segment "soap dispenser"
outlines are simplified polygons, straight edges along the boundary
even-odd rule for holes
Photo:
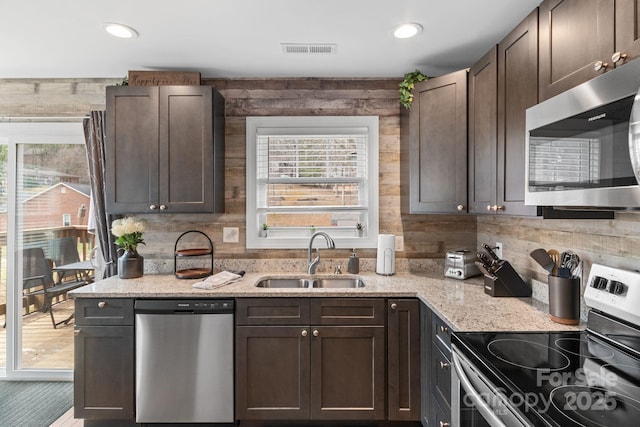
[[[349,256],[348,265],[348,273],[354,274],[358,274],[359,272],[359,258],[356,254],[354,248],[350,257]]]

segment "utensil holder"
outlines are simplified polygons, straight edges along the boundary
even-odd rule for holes
[[[580,278],[566,278],[548,275],[549,295],[549,311],[550,319],[557,323],[569,325],[575,325],[579,323],[580,317]]]

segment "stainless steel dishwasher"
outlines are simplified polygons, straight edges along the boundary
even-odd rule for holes
[[[139,300],[135,301],[136,355],[136,422],[161,423],[232,423],[234,419],[234,379],[233,300]]]

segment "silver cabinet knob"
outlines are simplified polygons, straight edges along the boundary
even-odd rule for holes
[[[609,65],[608,63],[601,61],[596,61],[594,64],[594,71],[606,70],[606,69]]]
[[[74,336],[79,336],[81,332],[81,330],[79,327],[78,329],[74,329]]]
[[[152,210],[156,210],[158,209],[157,205],[153,204],[149,206],[149,209]]]
[[[314,337],[318,337],[320,334],[318,330],[313,330],[313,335]]]
[[[161,205],[160,206],[160,210],[162,211],[167,210],[167,206],[163,204]]]
[[[100,302],[99,301],[97,305],[99,308],[103,308],[108,304],[104,301],[101,301]]]
[[[396,310],[397,309],[397,305],[396,303],[392,303],[390,307],[391,307],[392,310]]]
[[[441,333],[448,333],[449,330],[448,327],[447,327],[443,325],[442,324],[439,328]]]
[[[307,330],[305,328],[303,331],[302,329],[301,335],[304,337],[306,337],[308,334]]]
[[[441,421],[439,423],[439,427],[450,427],[450,423],[449,422]]]
[[[457,206],[457,210],[459,211],[463,211],[465,210],[465,206],[461,204]]]
[[[627,57],[628,56],[626,53],[622,53],[618,51],[613,54],[611,58],[612,62],[615,64],[622,60],[624,61]]]
[[[504,211],[505,207],[504,209],[504,206],[500,205],[496,205],[495,208],[496,211]]]
[[[448,368],[449,367],[449,363],[448,363],[441,361],[438,363],[440,364],[440,368],[444,370]]]
[[[487,205],[487,211],[490,212],[492,211],[492,207],[491,205]]]

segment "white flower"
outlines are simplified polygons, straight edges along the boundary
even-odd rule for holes
[[[134,218],[130,217],[124,218],[113,221],[111,230],[113,234],[117,237],[135,233],[137,232],[141,233],[146,230],[146,226],[143,221],[139,221]]]

